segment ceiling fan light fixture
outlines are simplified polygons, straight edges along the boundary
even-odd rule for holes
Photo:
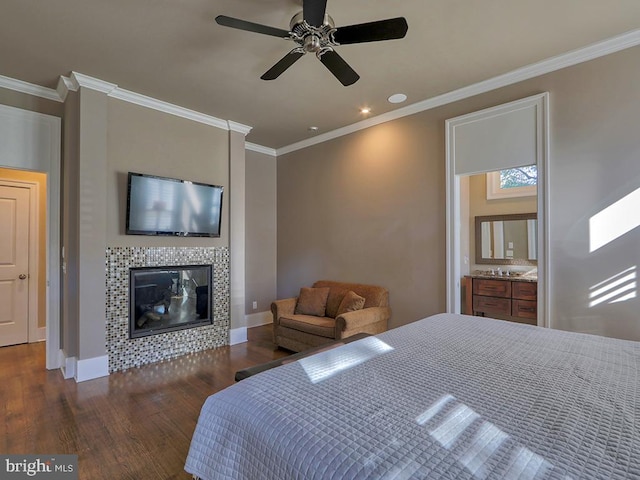
[[[309,53],[314,52],[318,52],[322,46],[320,38],[318,36],[311,34],[304,38],[304,45],[303,47],[305,51]]]

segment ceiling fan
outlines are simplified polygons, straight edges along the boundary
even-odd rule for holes
[[[405,18],[401,17],[335,28],[334,20],[326,13],[326,0],[303,0],[303,11],[295,15],[290,21],[290,30],[280,29],[222,15],[216,16],[216,22],[220,25],[238,29],[292,40],[298,45],[260,77],[264,80],[274,80],[306,53],[315,53],[318,58],[345,87],[355,83],[360,77],[335,50],[335,46],[403,38],[406,34],[408,26]]]

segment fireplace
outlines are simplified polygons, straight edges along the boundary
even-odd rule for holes
[[[188,265],[183,266],[145,267],[130,268],[130,280],[129,338],[136,338],[205,325],[213,324],[212,306],[212,265]]]

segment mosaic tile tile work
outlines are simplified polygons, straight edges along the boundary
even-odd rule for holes
[[[109,369],[110,373],[191,353],[229,344],[230,316],[230,296],[229,249],[225,247],[107,247],[106,252],[106,347],[109,359]],[[133,339],[129,339],[129,268],[135,267],[198,265],[213,264],[213,324],[209,325]]]

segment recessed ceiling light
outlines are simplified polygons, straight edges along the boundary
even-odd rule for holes
[[[406,101],[407,97],[406,95],[401,93],[391,95],[387,100],[391,103],[401,103],[405,101]]]
[[[319,127],[315,126],[310,126],[309,128],[308,126],[308,131],[313,133],[317,133],[319,131]]]
[[[371,109],[367,107],[364,107],[360,109],[360,112],[363,114],[369,114],[371,111]]]

